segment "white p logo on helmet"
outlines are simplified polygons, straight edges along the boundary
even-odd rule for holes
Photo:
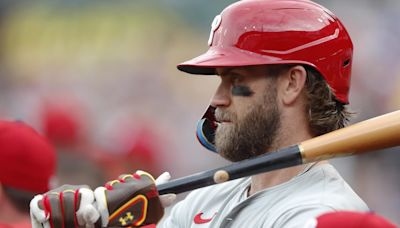
[[[208,41],[208,45],[211,46],[212,44],[213,39],[215,31],[217,30],[221,23],[221,19],[222,19],[221,15],[216,15],[212,23],[211,24],[211,29]]]

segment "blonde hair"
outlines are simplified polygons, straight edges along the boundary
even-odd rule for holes
[[[334,92],[319,72],[312,67],[305,65],[303,65],[307,73],[305,85],[305,92],[307,100],[307,104],[305,108],[305,111],[308,117],[309,122],[309,126],[314,136],[318,136],[345,127],[348,123],[349,120],[354,113],[349,111],[346,105],[336,100]],[[268,75],[277,76],[287,71],[292,67],[299,64],[280,64],[278,65],[269,65],[267,69]]]
[[[306,106],[306,112],[308,112],[309,125],[312,132],[315,136],[321,135],[344,127],[347,125],[349,120],[354,113],[350,112],[345,104],[340,102],[335,99],[334,91],[323,78],[320,73],[311,67],[305,66],[307,72],[307,76],[305,86],[305,91],[307,98],[308,102]]]

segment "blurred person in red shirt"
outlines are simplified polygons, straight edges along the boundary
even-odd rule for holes
[[[87,113],[81,101],[77,98],[69,96],[65,94],[58,95],[53,93],[51,98],[46,98],[41,105],[40,114],[41,128],[42,126],[44,135],[57,147],[65,147],[72,152],[74,151],[87,140],[86,135],[86,130],[85,126]]]
[[[56,157],[55,150],[46,138],[39,134],[32,128],[22,122],[0,121],[0,215],[0,228],[15,228],[30,227],[29,204],[34,195],[48,191],[54,184],[54,179],[56,164]]]
[[[165,146],[166,141],[161,138],[157,128],[152,124],[144,119],[128,120],[124,118],[120,118],[110,125],[112,126],[107,129],[105,135],[102,137],[103,141],[100,145],[102,149],[97,153],[93,159],[104,168],[105,175],[106,179],[111,179],[120,174],[132,172],[132,170],[144,170],[148,171],[156,176],[161,174],[162,164],[161,165],[158,158],[162,153],[161,145]]]
[[[97,146],[92,144],[89,134],[93,133],[88,126],[88,119],[91,117],[83,101],[75,96],[60,92],[44,98],[39,110],[40,126],[44,134],[50,141],[54,145],[57,152],[57,177],[60,183],[77,184],[86,184],[92,187],[100,186],[105,182],[104,173],[92,158],[92,154],[99,152]]]

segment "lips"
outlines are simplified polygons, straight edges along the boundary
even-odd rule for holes
[[[221,111],[220,109],[216,109],[214,115],[216,124],[228,124],[232,123],[233,115],[226,111]]]
[[[216,120],[217,123],[231,123],[231,121],[229,120]]]
[[[218,125],[225,124],[230,124],[233,122],[229,120],[216,120],[216,124]]]

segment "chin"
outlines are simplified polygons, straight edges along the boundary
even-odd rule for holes
[[[220,156],[225,159],[232,162],[237,162],[248,159],[249,158],[256,157],[245,153],[242,152],[244,151],[222,150],[217,147],[217,151]]]
[[[242,158],[227,156],[223,156],[221,155],[224,159],[229,161],[232,162],[239,162],[247,159],[249,158]]]

